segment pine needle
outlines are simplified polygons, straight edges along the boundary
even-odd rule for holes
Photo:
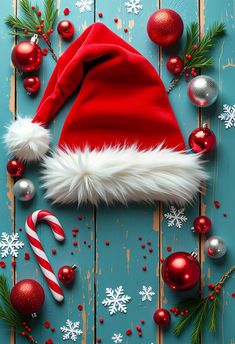
[[[219,300],[217,296],[214,301],[214,302],[211,303],[209,309],[209,313],[211,318],[210,319],[210,323],[209,328],[210,332],[216,332],[217,324],[217,313],[219,306]]]

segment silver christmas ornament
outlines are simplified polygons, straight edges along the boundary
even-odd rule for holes
[[[26,202],[27,201],[31,200],[34,196],[35,194],[35,187],[33,183],[28,179],[19,179],[14,185],[14,194],[17,200]]]
[[[207,255],[211,258],[216,259],[223,257],[226,254],[227,250],[226,245],[222,238],[218,236],[212,236],[206,240],[205,245],[205,251]]]
[[[215,80],[208,76],[202,75],[198,76],[191,80],[188,86],[188,96],[191,102],[195,105],[199,107],[207,107],[213,104],[216,100],[218,96],[218,87],[215,81]]]

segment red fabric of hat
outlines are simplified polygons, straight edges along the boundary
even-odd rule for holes
[[[45,128],[72,94],[77,94],[76,98],[67,116],[62,129],[58,147],[53,155],[43,158],[43,179],[47,197],[57,203],[88,202],[97,204],[101,201],[108,203],[118,201],[124,203],[131,201],[175,201],[179,203],[190,201],[199,189],[201,181],[207,178],[198,155],[186,154],[184,140],[166,93],[164,86],[153,66],[135,49],[101,23],[92,24],[76,41],[74,41],[58,61],[33,120],[26,118],[20,118],[9,127],[6,139],[9,148],[18,158],[29,161],[42,158],[49,148],[50,132]],[[19,138],[17,133],[20,126],[24,131]]]

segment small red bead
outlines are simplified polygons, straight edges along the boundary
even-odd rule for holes
[[[127,33],[128,32],[128,28],[124,28],[124,32]]]
[[[39,20],[41,21],[39,22],[44,23],[45,20],[43,18]]]
[[[49,328],[50,327],[50,323],[47,319],[44,323],[44,327],[47,328]]]
[[[142,322],[140,323],[145,324],[145,321],[143,320],[140,321]]]
[[[146,265],[145,267],[144,265],[142,268],[143,271],[146,271],[147,269]]]
[[[42,12],[41,14],[41,11],[37,11],[37,16],[41,16]]]
[[[78,305],[78,310],[81,311],[83,310],[83,305],[79,304],[81,305]]]
[[[26,34],[28,34],[28,29],[25,29],[24,32]]]
[[[99,12],[98,15],[101,19],[103,17],[103,13],[101,12]]]
[[[86,240],[84,240],[83,243],[86,244]]]
[[[147,243],[149,245],[151,245],[151,241],[148,240]]]
[[[76,233],[80,232],[79,231],[79,229],[78,228],[74,228],[72,231]]]
[[[91,248],[91,244],[86,245],[89,247],[87,248]]]
[[[132,334],[132,330],[131,329],[127,329],[129,330],[126,330],[126,335],[128,336]]]
[[[146,245],[144,243],[140,245],[142,246],[140,247],[145,248]]]
[[[99,336],[99,338],[97,338],[97,342],[100,343],[102,342],[102,340]]]
[[[65,8],[63,12],[65,16],[66,14],[66,16],[69,15],[70,12],[69,8]]]
[[[186,76],[187,79],[190,75],[189,73],[186,73],[185,77]]]
[[[76,242],[75,240],[73,243],[74,246],[77,246],[78,244],[77,240]]]
[[[195,44],[193,47],[194,49],[198,49],[199,46]]]
[[[26,334],[23,330],[21,333],[22,336],[25,336]]]
[[[160,258],[160,262],[163,263],[164,262],[164,258],[162,258],[164,257]]]
[[[43,49],[42,50],[42,54],[43,56],[47,56],[48,52],[49,51],[45,48]]]
[[[56,255],[55,254],[57,253],[56,249],[52,249],[52,254]]]
[[[117,23],[118,22],[118,18],[114,18],[114,22]]]
[[[149,250],[150,254],[151,253],[153,252],[153,248],[150,247]]]
[[[140,326],[136,326],[136,330],[140,332],[141,331],[142,331],[141,327]]]
[[[142,332],[139,332],[138,335],[140,337],[142,337]]]
[[[105,241],[105,245],[108,246],[110,245],[109,241]]]
[[[171,252],[172,251],[172,247],[168,246],[167,249],[168,252]]]
[[[37,30],[40,35],[42,32],[42,31],[43,30],[39,29]]]
[[[100,324],[103,324],[104,323],[104,319],[102,318],[99,319]]]
[[[215,202],[214,200],[214,204],[215,208],[218,208],[216,209],[220,208],[220,203],[217,199]]]
[[[29,260],[30,259],[30,255],[27,251],[24,255],[24,259],[27,260]]]
[[[51,328],[52,333],[53,332],[55,332],[55,327],[53,325]]]
[[[31,10],[35,10],[35,6],[30,7],[33,9]]]
[[[77,237],[77,235],[74,231],[72,235],[73,237]]]

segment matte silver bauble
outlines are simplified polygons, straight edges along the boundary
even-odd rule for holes
[[[16,199],[20,201],[25,201],[23,202],[29,201],[34,197],[35,193],[35,187],[33,183],[28,179],[19,179],[14,185],[14,194]]]
[[[222,238],[218,236],[212,236],[208,238],[205,243],[205,251],[207,255],[211,258],[216,259],[223,257],[226,254],[227,250],[226,245]]]
[[[215,80],[208,76],[202,75],[198,76],[191,80],[188,86],[188,96],[191,102],[195,105],[199,107],[207,107],[213,104],[216,100],[218,96],[218,87],[215,81]]]

